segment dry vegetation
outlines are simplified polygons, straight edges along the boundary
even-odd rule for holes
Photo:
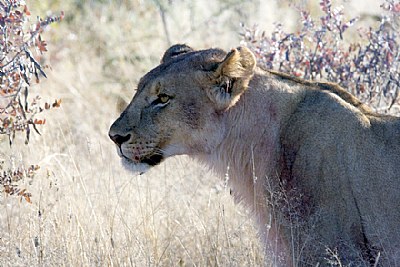
[[[218,46],[227,49],[239,45],[239,21],[251,25],[257,21],[267,32],[274,22],[284,16],[288,27],[294,26],[297,18],[293,11],[287,11],[287,5],[280,1],[281,9],[274,0],[266,4],[255,1],[222,0],[218,1],[144,1],[130,0],[64,1],[27,1],[33,14],[65,10],[64,22],[52,26],[45,35],[49,45],[48,62],[53,68],[47,71],[48,78],[32,89],[40,93],[45,100],[62,99],[61,107],[47,115],[46,126],[40,128],[41,136],[33,134],[29,145],[24,145],[24,136],[18,136],[11,148],[6,140],[0,141],[0,157],[8,167],[27,162],[40,165],[40,169],[33,180],[25,179],[22,185],[32,193],[32,205],[15,197],[0,195],[0,266],[259,266],[264,264],[264,257],[252,222],[245,208],[234,204],[224,183],[196,163],[184,157],[171,159],[142,176],[133,176],[122,169],[114,148],[107,135],[110,124],[117,116],[117,102],[123,103],[132,97],[138,79],[153,66],[157,64],[163,52],[171,43],[184,42],[199,48]],[[370,5],[380,6],[375,0]]]

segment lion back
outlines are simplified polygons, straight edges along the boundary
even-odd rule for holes
[[[362,251],[364,257],[375,257],[379,251],[382,256],[392,255],[390,262],[395,263],[395,257],[400,257],[400,230],[400,167],[400,119],[396,117],[377,115],[353,96],[338,86],[325,83],[302,83],[307,88],[305,96],[287,122],[281,134],[283,163],[281,178],[288,187],[298,189],[307,201],[310,210],[319,225],[317,235],[328,245],[343,247],[342,254],[345,258],[354,260],[360,256],[355,251]],[[354,250],[348,249],[348,244],[355,246]],[[340,238],[337,233],[343,233]]]

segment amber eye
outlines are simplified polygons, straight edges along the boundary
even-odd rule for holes
[[[158,95],[157,99],[153,101],[152,105],[156,108],[160,108],[165,106],[168,105],[169,101],[170,101],[171,97],[165,94],[161,94],[159,95]]]
[[[170,99],[170,97],[164,94],[162,94],[158,96],[159,100],[160,103],[164,103],[164,104],[168,102]]]

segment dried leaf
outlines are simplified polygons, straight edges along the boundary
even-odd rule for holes
[[[35,125],[41,125],[45,124],[46,120],[44,118],[43,120],[39,119],[35,119],[34,122]]]
[[[30,197],[30,195],[26,194],[24,196],[26,202],[29,202],[27,203],[32,204]]]
[[[28,16],[32,15],[31,14],[26,5],[24,5],[24,7],[23,12]]]
[[[61,99],[56,100],[58,99],[56,99],[54,103],[52,105],[53,109],[55,107],[58,107],[56,108],[60,107],[61,103]]]

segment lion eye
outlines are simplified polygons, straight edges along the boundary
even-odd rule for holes
[[[163,94],[158,96],[159,98],[160,103],[167,103],[169,100],[170,99],[169,96]]]
[[[156,107],[160,108],[166,106],[169,102],[171,98],[171,97],[165,94],[162,94],[158,95],[157,99],[152,102],[154,103],[152,103],[154,107]]]

